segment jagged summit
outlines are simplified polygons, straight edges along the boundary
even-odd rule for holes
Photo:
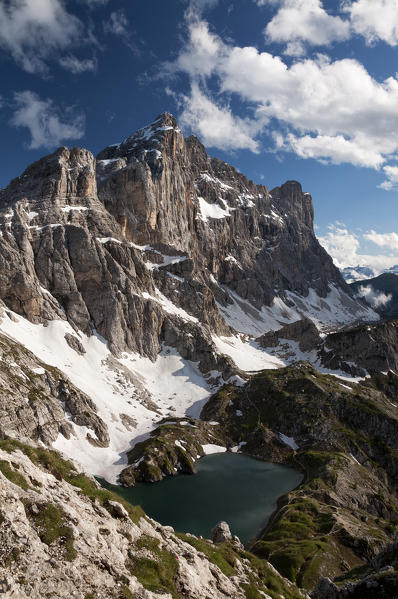
[[[124,140],[118,144],[112,144],[97,154],[97,161],[101,162],[105,162],[119,158],[132,156],[139,158],[143,155],[154,153],[153,159],[155,160],[160,158],[163,147],[172,133],[182,134],[180,129],[174,116],[166,112],[159,115],[153,122],[133,133]]]

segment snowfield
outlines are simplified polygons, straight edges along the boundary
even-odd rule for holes
[[[380,319],[379,315],[371,309],[360,305],[348,295],[331,285],[330,290],[326,298],[321,298],[314,289],[310,289],[307,297],[299,296],[291,292],[286,292],[286,296],[293,303],[293,307],[288,306],[281,297],[275,297],[271,306],[262,306],[261,311],[232,291],[226,289],[233,302],[227,306],[217,304],[220,312],[228,324],[237,331],[257,338],[266,332],[278,330],[283,326],[297,321],[304,317],[310,318],[321,332],[326,332],[339,327],[351,324],[360,319],[371,321],[376,321]]]
[[[94,447],[85,439],[88,431],[95,439],[95,432],[72,423],[76,438],[67,439],[60,434],[53,446],[68,456],[80,462],[88,472],[103,477],[114,483],[120,471],[127,465],[126,452],[137,442],[147,437],[158,421],[167,416],[181,417],[187,415],[197,418],[212,390],[194,363],[182,359],[175,349],[165,347],[154,362],[137,354],[123,354],[123,358],[117,361],[110,352],[104,339],[98,335],[86,336],[80,332],[79,339],[87,353],[80,355],[69,346],[64,337],[66,333],[77,335],[68,322],[60,320],[49,322],[47,326],[34,324],[14,313],[15,322],[5,315],[0,325],[1,331],[16,340],[32,352],[43,362],[64,372],[75,386],[87,394],[96,404],[99,415],[108,427],[111,445],[107,448]],[[136,428],[126,428],[122,421],[122,413],[136,420]]]
[[[120,472],[127,464],[126,452],[138,442],[145,439],[161,419],[189,416],[199,418],[201,410],[208,399],[224,382],[219,372],[212,372],[207,375],[211,385],[199,370],[197,364],[183,359],[173,347],[163,347],[155,362],[136,353],[125,353],[117,360],[109,350],[106,340],[96,333],[90,336],[78,333],[64,320],[54,320],[45,325],[32,323],[15,313],[10,319],[5,312],[0,323],[0,330],[26,347],[44,363],[57,368],[68,376],[71,382],[94,401],[100,417],[108,427],[111,445],[106,449],[92,446],[85,438],[88,432],[95,438],[95,432],[71,422],[76,436],[68,440],[60,434],[53,446],[68,456],[80,462],[87,471],[115,483]],[[359,306],[343,293],[333,288],[324,300],[311,289],[307,298],[300,298],[291,293],[287,295],[294,303],[294,308],[287,306],[280,298],[276,298],[271,306],[259,310],[232,292],[233,304],[226,307],[218,306],[226,321],[239,333],[229,337],[211,337],[218,352],[229,356],[240,370],[248,372],[280,368],[299,360],[309,361],[321,371],[330,373],[352,383],[359,380],[340,372],[329,371],[321,367],[315,351],[302,353],[295,341],[282,340],[277,348],[263,348],[252,338],[270,330],[276,330],[285,324],[300,319],[305,313],[322,329],[353,321],[353,310]],[[197,319],[178,307],[156,289],[153,297],[146,293],[141,295],[160,304],[165,311],[177,315],[184,320],[198,323]],[[82,356],[72,349],[65,340],[65,333],[78,337],[86,352]],[[379,317],[364,307],[361,315],[370,319]],[[241,378],[234,376],[228,382],[240,385],[245,384]],[[216,451],[208,446],[205,453]],[[37,373],[42,373],[42,367],[38,366]]]

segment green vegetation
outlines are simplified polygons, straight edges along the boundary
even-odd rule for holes
[[[269,560],[278,570],[284,576],[295,582],[300,586],[310,588],[318,577],[318,568],[323,554],[334,554],[333,540],[328,538],[334,524],[332,516],[327,507],[321,505],[315,500],[299,496],[291,497],[287,496],[285,504],[260,540],[255,543],[252,549],[257,556]]]
[[[175,555],[159,547],[159,541],[144,534],[138,541],[136,545],[137,548],[143,550],[144,555],[141,556],[131,552],[126,567],[138,580],[147,590],[159,593],[170,593],[173,598],[178,599],[180,595],[177,590],[175,580],[178,570],[178,562]],[[150,557],[146,556],[150,552]]]
[[[77,553],[73,544],[73,529],[65,524],[67,518],[66,515],[60,506],[49,503],[34,504],[26,500],[24,502],[26,515],[32,520],[42,542],[50,546],[57,541],[63,549],[64,560],[71,561],[76,557]]]
[[[219,567],[222,572],[227,576],[232,576],[236,574],[235,568],[235,564],[238,554],[234,550],[229,543],[223,543],[215,545],[209,543],[205,540],[181,533],[175,533],[180,539],[189,544],[206,555],[211,562]]]
[[[35,464],[53,475],[58,480],[64,480],[79,489],[81,493],[93,501],[97,500],[113,517],[118,517],[115,508],[108,502],[116,501],[124,506],[130,517],[133,522],[138,523],[140,518],[145,515],[142,509],[138,506],[134,506],[113,492],[99,488],[93,480],[83,474],[76,472],[72,463],[60,457],[57,452],[50,450],[31,446],[12,439],[0,440],[0,449],[11,453],[17,449],[21,450]]]
[[[26,491],[30,488],[27,481],[24,476],[14,470],[11,466],[9,462],[0,459],[0,471],[6,478]]]

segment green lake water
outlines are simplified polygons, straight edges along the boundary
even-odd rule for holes
[[[180,475],[173,477],[168,477],[158,483],[140,483],[130,489],[108,484],[103,480],[99,481],[107,488],[111,489],[133,504],[140,505],[149,516],[164,525],[171,525],[178,531],[191,533],[208,538],[213,527],[221,520],[227,521],[233,534],[238,535],[242,542],[246,544],[257,535],[266,524],[269,517],[275,508],[277,499],[297,486],[302,480],[302,475],[293,469],[276,464],[259,461],[244,455],[228,453],[221,453],[202,457],[196,464],[198,473],[194,475]]]

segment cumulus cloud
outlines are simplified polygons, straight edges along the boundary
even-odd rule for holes
[[[289,149],[295,152],[299,156],[303,158],[313,158],[325,163],[329,162],[334,164],[349,163],[358,166],[364,166],[374,168],[378,168],[384,160],[383,155],[375,149],[369,147],[365,148],[357,139],[347,139],[341,135],[331,136],[326,136],[322,135],[314,136],[307,135],[300,137],[292,134],[288,134],[285,140],[281,142],[281,149]]]
[[[384,247],[394,251],[394,250],[398,250],[398,234],[394,232],[390,233],[382,233],[384,234],[376,233],[373,229],[369,232],[364,234],[365,239],[372,242],[380,247]]]
[[[255,143],[244,146],[258,149],[258,136],[268,121],[277,133],[274,137],[278,150],[292,151],[302,157],[339,164],[344,162],[377,169],[381,168],[398,150],[398,137],[394,134],[398,127],[398,79],[396,75],[380,82],[373,78],[357,60],[351,59],[332,60],[321,54],[314,58],[300,59],[289,65],[282,58],[249,46],[245,47],[234,46],[225,42],[209,28],[208,23],[202,19],[194,18],[188,21],[188,39],[175,61],[164,66],[163,73],[170,74],[185,73],[195,85],[200,82],[203,94],[207,88],[205,84],[210,81],[217,86],[216,91],[219,105],[227,102],[230,97],[236,98],[245,105],[247,110],[253,110],[253,118],[250,122],[250,136]],[[186,110],[194,116],[202,113],[189,106],[199,100],[196,93],[184,99],[188,102]],[[203,135],[203,127],[198,124],[197,132]],[[258,128],[253,125],[256,118],[258,122]],[[230,112],[230,117],[239,118]],[[229,145],[233,150],[233,139]],[[236,146],[242,147],[240,140]],[[389,176],[387,166],[385,172]]]
[[[376,309],[385,307],[389,304],[392,299],[392,294],[385,294],[384,292],[375,290],[371,285],[366,286],[360,286],[358,290],[357,295],[362,298],[372,307]]]
[[[17,127],[24,127],[28,129],[31,137],[29,145],[29,149],[46,148],[52,148],[58,146],[65,140],[81,138],[84,134],[84,115],[77,113],[70,107],[65,108],[62,112],[62,118],[60,115],[61,111],[56,107],[51,99],[41,99],[38,95],[31,91],[26,90],[15,94],[16,109],[12,118],[11,124]]]
[[[267,25],[264,32],[268,42],[287,43],[285,54],[300,56],[305,54],[305,48],[308,43],[314,46],[327,46],[336,41],[342,41],[350,38],[350,23],[338,16],[333,16],[327,13],[322,4],[321,0],[281,0],[281,5],[277,13]]]
[[[368,234],[359,235],[348,230],[344,225],[333,224],[329,226],[327,234],[323,236],[318,236],[318,239],[321,244],[332,257],[337,267],[341,269],[360,266],[365,267],[370,267],[376,276],[391,266],[398,264],[398,254],[389,256],[378,254],[374,255],[366,254],[361,251],[361,246],[363,239],[374,242],[377,237],[370,238]],[[373,232],[376,237],[378,235]]]
[[[263,125],[258,120],[244,119],[234,116],[228,106],[218,105],[213,101],[202,91],[197,83],[193,83],[189,96],[184,96],[181,100],[185,107],[180,116],[181,125],[197,133],[205,145],[220,148],[224,150],[239,149],[249,149],[257,154],[259,150],[258,142],[254,138]]]
[[[383,167],[383,171],[388,178],[380,184],[379,187],[387,191],[393,190],[398,188],[398,166],[387,165]]]
[[[46,60],[54,54],[64,50],[75,44],[81,38],[83,27],[78,18],[67,12],[61,0],[4,0],[0,5],[0,47],[11,55],[16,62],[26,71],[32,73],[44,73],[47,69]]]
[[[341,6],[341,15],[334,16],[327,12],[321,0],[256,0],[259,6],[272,5],[278,8],[277,12],[267,25],[264,32],[268,41],[286,44],[285,54],[300,56],[305,55],[307,47],[328,46],[332,43],[344,41],[356,34],[363,37],[368,45],[382,41],[394,47],[398,44],[398,14],[396,0],[345,0]]]
[[[343,10],[349,15],[352,30],[356,33],[364,37],[368,44],[374,44],[375,42],[382,41],[392,46],[398,45],[398,13],[396,0],[358,0],[355,2],[351,2],[346,5]]]
[[[324,237],[318,237],[319,241],[332,257],[337,267],[343,268],[360,264],[360,259],[358,253],[360,246],[360,242],[357,235],[348,231],[347,228],[337,225],[329,225],[329,231]]]

